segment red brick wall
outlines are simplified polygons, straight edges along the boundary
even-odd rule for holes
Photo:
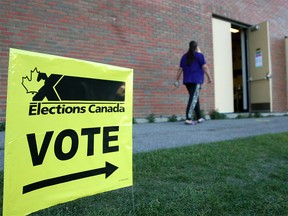
[[[73,0],[66,1],[52,0],[29,0],[25,1],[7,0],[1,0],[0,7],[0,119],[5,117],[8,60],[9,47],[76,58],[132,68],[134,69],[134,117],[145,117],[152,113],[158,116],[184,115],[187,98],[186,90],[183,86],[179,89],[175,90],[172,85],[181,55],[187,51],[188,42],[193,39],[198,41],[213,74],[213,54],[211,16],[215,14],[249,24],[256,24],[266,20],[270,20],[271,49],[272,55],[274,112],[287,111],[287,98],[284,54],[284,36],[288,34],[288,21],[287,16],[288,2],[284,0],[263,1],[259,0],[254,1],[246,0],[239,1],[223,0],[211,0],[207,1],[193,0],[156,0],[152,1],[134,0],[105,1]],[[213,85],[204,85],[202,92],[201,106],[206,112],[214,108],[214,102]]]

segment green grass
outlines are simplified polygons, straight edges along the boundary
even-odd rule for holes
[[[281,133],[234,140],[209,144],[197,145],[181,148],[162,150],[146,153],[141,153],[134,155],[134,180],[133,193],[131,187],[92,196],[80,199],[40,211],[31,215],[52,216],[73,216],[130,215],[160,216],[203,215],[223,216],[228,215],[262,215],[288,215],[288,133]],[[134,194],[134,210],[132,195]]]

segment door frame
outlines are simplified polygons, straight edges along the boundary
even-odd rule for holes
[[[254,53],[250,53],[249,40],[249,32],[254,30],[258,30],[258,24],[254,25],[249,24],[245,23],[215,14],[212,14],[212,18],[218,19],[226,22],[231,24],[231,26],[234,26],[238,28],[243,32],[241,36],[241,41],[242,69],[243,89],[246,91],[243,91],[243,108],[244,112],[250,112],[254,111],[259,112],[268,112],[266,111],[272,112],[273,110],[273,97],[272,91],[273,91],[272,87],[273,83],[271,79],[272,69],[271,55],[270,57],[268,54],[269,58],[268,60],[269,64],[269,72],[267,76],[266,75],[266,80],[268,80],[270,85],[269,87],[270,101],[269,99],[270,106],[270,110],[264,110],[259,109],[255,110],[252,109],[252,105],[251,94],[254,92],[251,92],[251,80],[250,80],[252,73],[250,58],[254,56],[250,56],[256,54]],[[268,29],[268,52],[270,52],[270,47],[269,42],[270,38],[269,33],[269,28]],[[263,23],[259,23],[260,25]],[[235,113],[235,108],[234,111]],[[268,25],[269,26],[269,22]]]

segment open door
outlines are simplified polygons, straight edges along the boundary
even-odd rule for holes
[[[250,28],[248,31],[249,58],[250,68],[250,79],[249,77],[250,85],[250,111],[257,112],[272,112],[272,84],[271,79],[272,75],[271,64],[270,50],[269,25],[268,21],[266,21]]]
[[[233,92],[233,77],[232,54],[232,42],[230,29],[231,27],[231,23],[218,19],[212,18],[213,45],[214,73],[215,111],[216,110],[221,113],[234,113]]]

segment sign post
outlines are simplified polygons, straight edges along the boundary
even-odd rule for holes
[[[13,49],[11,49],[8,76],[8,88],[6,120],[4,175],[3,215],[25,215],[60,203],[95,194],[130,186],[133,184],[132,177],[132,130],[133,70],[125,68],[68,58]]]

